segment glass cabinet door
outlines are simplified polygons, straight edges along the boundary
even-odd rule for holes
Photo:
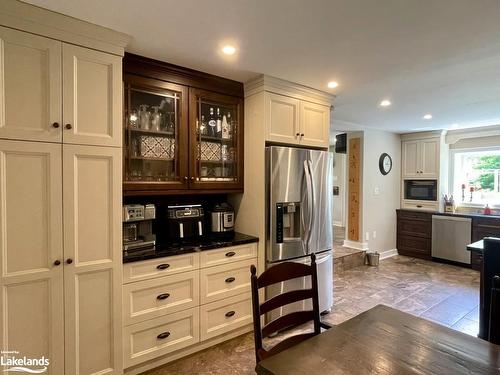
[[[124,84],[125,95],[124,168],[124,182],[125,190],[131,190],[180,188],[187,183],[187,159],[186,155],[187,135],[183,131],[186,127],[181,124],[182,119],[188,116],[182,115],[185,98],[185,89],[176,85],[157,82],[156,87],[152,81],[135,77],[126,77]]]
[[[242,99],[213,93],[196,89],[190,89],[190,106],[191,150],[192,154],[190,187],[199,188],[220,188],[235,189],[242,188],[241,162],[242,158],[242,145],[240,141],[242,132]]]

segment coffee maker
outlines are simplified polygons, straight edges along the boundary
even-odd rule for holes
[[[153,204],[142,205],[138,204],[132,204],[123,206],[123,248],[124,256],[145,252],[154,251],[156,244],[156,237],[152,229],[152,223],[156,216],[156,210]]]
[[[194,204],[192,205],[173,205],[167,207],[167,223],[168,221],[167,230],[170,241],[179,242],[187,242],[201,238],[204,234],[204,211],[201,204]]]

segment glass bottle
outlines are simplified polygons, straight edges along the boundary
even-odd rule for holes
[[[209,119],[208,124],[210,127],[210,132],[212,136],[216,136],[216,127],[217,123],[215,118],[214,115],[214,110],[211,106],[209,114]]]
[[[228,119],[226,115],[223,115],[222,122],[222,132],[221,137],[224,139],[229,139],[229,126]]]
[[[148,106],[143,104],[144,105],[140,105],[140,128],[144,130],[149,130],[151,125],[150,123],[151,113],[148,109]]]
[[[220,112],[220,108],[217,108],[217,112],[216,129],[216,136],[221,136],[222,130],[222,118]]]
[[[204,115],[201,116],[201,120],[200,131],[201,135],[206,135],[208,130],[207,127],[207,123]]]
[[[129,127],[132,128],[137,128],[139,123],[139,115],[137,111],[137,110],[134,109],[130,111],[129,120]]]
[[[151,130],[159,132],[161,128],[162,119],[162,115],[160,111],[159,113],[159,106],[152,106],[152,107],[154,111],[151,115]]]
[[[227,114],[228,132],[228,137],[229,139],[232,138],[233,134],[233,128],[234,124],[232,119],[231,116],[231,112],[228,112]]]

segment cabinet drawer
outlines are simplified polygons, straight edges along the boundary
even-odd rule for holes
[[[250,260],[237,262],[224,265],[207,268],[201,270],[200,291],[201,304],[205,304],[246,292],[250,292],[250,266],[257,263],[255,258]]]
[[[132,325],[124,328],[124,355],[125,367],[133,366],[145,361],[154,359],[158,357],[194,344],[200,341],[199,326],[199,307],[190,309]]]
[[[479,271],[481,271],[482,267],[483,259],[483,255],[479,253],[475,252],[471,252],[471,265],[472,269]]]
[[[398,235],[397,246],[398,252],[402,255],[414,256],[427,258],[431,257],[431,238],[413,237],[415,236]]]
[[[478,227],[485,228],[491,228],[492,232],[499,233],[500,233],[500,218],[490,218],[476,217],[478,218],[473,218],[473,225]]]
[[[397,210],[397,215],[398,219],[423,220],[427,220],[431,222],[432,217],[430,213],[424,211],[408,210]]]
[[[397,225],[397,230],[400,235],[406,235],[419,237],[430,238],[432,231],[432,221],[413,219],[414,220],[403,219],[399,219]]]
[[[439,204],[436,202],[423,201],[419,201],[403,200],[402,207],[404,209],[416,209],[424,211],[438,211],[439,209]]]
[[[251,294],[246,292],[245,294],[225,299],[221,301],[214,302],[200,307],[200,317],[201,341],[206,340],[252,323],[253,320]]]
[[[138,282],[123,285],[124,313],[124,321],[125,325],[136,323],[163,315],[194,307],[199,305],[199,270]]]
[[[249,244],[242,245],[231,247],[226,247],[221,249],[204,251],[200,253],[200,264],[201,268],[224,264],[238,261],[243,260],[255,258],[257,257],[257,243],[251,243]]]
[[[128,263],[124,264],[123,282],[127,283],[156,278],[177,273],[191,271],[199,268],[199,253],[191,253],[186,254],[155,259],[137,262]]]

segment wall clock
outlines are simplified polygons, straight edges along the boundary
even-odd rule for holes
[[[386,153],[382,153],[379,159],[379,168],[382,175],[386,175],[391,171],[393,163],[392,162],[392,158]]]

